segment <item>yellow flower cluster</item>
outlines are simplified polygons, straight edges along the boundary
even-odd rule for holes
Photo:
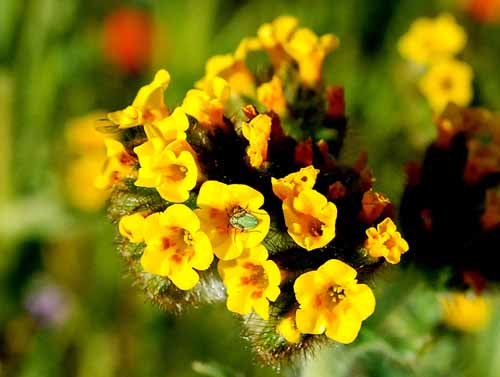
[[[265,23],[258,29],[257,36],[244,39],[233,54],[216,55],[208,60],[205,69],[205,76],[196,83],[196,88],[193,93],[208,92],[214,93],[211,98],[223,104],[227,101],[231,95],[255,99],[267,110],[271,110],[283,117],[287,114],[287,106],[285,98],[285,81],[287,70],[294,69],[295,63],[298,68],[297,74],[305,86],[312,87],[317,86],[321,79],[323,62],[327,54],[338,46],[338,38],[331,34],[318,37],[311,29],[299,27],[297,18],[289,16],[282,16],[269,23]],[[263,83],[255,77],[246,64],[247,56],[254,51],[265,51],[275,71],[270,81]],[[222,79],[231,89],[231,93],[224,91],[224,95],[217,94],[212,87],[215,79]],[[185,111],[196,118],[200,119],[194,112],[190,112],[189,104],[182,104]],[[194,96],[190,95],[190,103],[196,103]],[[208,97],[205,101],[205,111],[209,108],[207,104]],[[190,104],[199,108],[203,106]],[[218,124],[212,119],[212,123]]]
[[[401,55],[414,63],[425,66],[426,70],[419,82],[418,86],[434,112],[441,113],[450,101],[462,106],[466,106],[471,102],[473,95],[472,85],[473,73],[471,67],[464,62],[457,60],[454,56],[462,51],[467,41],[467,36],[463,28],[459,26],[451,15],[443,14],[434,19],[424,18],[416,20],[411,26],[408,32],[400,38],[398,46]]]
[[[245,185],[227,185],[217,181],[207,181],[199,189],[195,211],[183,204],[172,204],[162,213],[136,213],[122,218],[119,224],[120,234],[131,242],[136,243],[144,242],[146,246],[140,261],[145,272],[169,278],[181,290],[191,290],[199,280],[198,272],[209,268],[215,255],[220,259],[219,270],[228,291],[228,309],[245,315],[253,309],[264,318],[268,317],[269,300],[274,302],[279,294],[280,273],[276,264],[268,259],[267,251],[261,243],[269,231],[270,217],[261,207],[265,199],[257,190]],[[224,106],[230,94],[229,84],[223,79],[214,75],[203,80],[199,85],[202,89],[189,90],[180,108],[176,108],[170,115],[163,101],[163,93],[171,77],[165,70],[159,70],[152,83],[141,88],[132,104],[123,110],[108,114],[108,119],[121,128],[143,126],[148,140],[135,147],[132,154],[118,141],[106,140],[108,151],[103,173],[95,182],[100,188],[108,188],[124,178],[133,175],[133,167],[139,164],[135,186],[155,188],[162,198],[171,203],[185,203],[189,198],[190,193],[203,178],[196,153],[186,139],[189,122],[187,114],[194,117],[204,128],[224,127]],[[243,132],[250,142],[249,152],[251,166],[259,166],[266,160],[267,144],[271,127],[271,117],[262,114],[243,125]]]
[[[422,17],[416,20],[410,27],[409,31],[400,38],[398,46],[400,52],[403,57],[418,64],[426,65],[444,59],[450,58],[462,51],[466,44],[467,40],[467,35],[463,28],[457,24],[453,16],[449,14],[442,14],[434,19]]]
[[[118,229],[123,238],[125,247],[136,243],[137,261],[133,272],[139,271],[141,279],[153,279],[167,285],[166,289],[186,291],[196,288],[200,280],[205,284],[216,269],[225,288],[227,310],[243,315],[254,313],[281,334],[280,342],[300,343],[306,334],[322,334],[341,343],[350,343],[356,339],[362,323],[374,312],[375,298],[369,286],[358,282],[356,268],[343,261],[342,252],[331,254],[330,243],[340,238],[339,251],[346,245],[366,263],[376,263],[373,258],[383,257],[390,263],[397,263],[408,247],[390,218],[390,201],[384,196],[369,189],[373,181],[362,159],[346,173],[337,167],[327,142],[304,138],[298,141],[282,128],[283,118],[290,116],[286,93],[292,92],[289,85],[323,93],[321,78],[322,65],[327,54],[339,44],[333,35],[317,36],[311,30],[299,27],[296,18],[284,16],[262,26],[255,37],[244,39],[234,54],[218,55],[208,61],[204,77],[186,94],[179,107],[169,110],[162,99],[171,77],[165,70],[158,71],[152,82],[141,88],[130,106],[108,114],[107,118],[120,130],[124,144],[116,140],[106,140],[107,154],[102,173],[96,180],[98,187],[127,191],[131,198],[124,208],[120,207]],[[255,78],[246,64],[247,54],[258,50],[267,53],[274,70],[265,83]],[[337,236],[338,212],[348,200],[355,201],[356,213],[344,215],[339,233],[351,222],[362,229],[346,241]],[[343,94],[336,90],[319,110],[341,119],[344,111]],[[258,102],[266,109],[259,111],[252,103]],[[367,228],[386,217],[377,227]],[[131,211],[129,202],[138,206]],[[311,164],[317,161],[321,171]],[[241,113],[247,116],[246,122],[241,119]],[[301,255],[308,263],[301,264]],[[134,189],[132,185],[146,189]]]
[[[134,243],[145,242],[146,248],[140,260],[145,272],[167,277],[181,290],[191,290],[199,280],[199,274],[193,269],[202,271],[209,268],[215,254],[220,260],[218,267],[220,274],[227,289],[228,298],[227,305],[229,310],[241,314],[248,314],[252,309],[263,318],[267,319],[269,315],[269,301],[275,301],[280,292],[279,286],[281,281],[280,272],[276,264],[268,258],[267,250],[261,243],[269,229],[270,219],[268,214],[260,208],[264,202],[263,195],[249,186],[236,184],[228,185],[215,181],[206,181],[200,188],[197,203],[198,208],[194,211],[182,204],[171,205],[164,212],[151,214],[137,213],[122,218],[119,224],[120,234]]]

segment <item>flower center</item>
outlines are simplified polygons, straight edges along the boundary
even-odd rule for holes
[[[391,249],[396,246],[396,242],[395,241],[392,237],[388,239],[384,244],[388,249]]]
[[[183,236],[183,240],[186,245],[188,246],[192,246],[193,244],[193,239],[192,235],[189,231],[185,230],[184,231]]]
[[[172,240],[168,237],[163,237],[162,240],[162,249],[165,250],[169,249],[170,247],[174,247],[175,245],[175,243],[171,241]]]
[[[183,180],[186,176],[187,172],[187,168],[186,167],[182,165],[173,164],[165,167],[161,169],[164,175],[170,179],[175,181],[179,181]]]
[[[250,262],[246,262],[241,266],[249,273],[246,275],[241,277],[240,280],[241,285],[254,287],[257,290],[251,295],[253,296],[262,294],[262,290],[268,286],[268,281],[267,276],[264,269],[261,265],[257,265]]]
[[[309,224],[309,231],[311,235],[315,237],[319,237],[323,235],[323,231],[322,228],[325,224],[320,221],[317,219],[312,219]]]
[[[338,285],[333,285],[327,290],[328,296],[329,296],[332,303],[336,304],[343,300],[346,296],[345,293],[344,288]]]
[[[171,227],[171,232],[168,236],[164,236],[161,240],[162,251],[168,252],[168,258],[173,262],[177,264],[181,264],[185,258],[190,259],[194,256],[194,250],[192,247],[194,240],[192,234],[187,230],[176,227]]]
[[[145,109],[142,114],[142,117],[145,122],[151,122],[155,120],[155,114],[150,110],[152,109]]]
[[[442,80],[441,84],[441,88],[445,91],[448,91],[452,89],[453,85],[453,81],[451,77],[446,77]]]

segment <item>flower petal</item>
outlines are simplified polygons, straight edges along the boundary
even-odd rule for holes
[[[321,313],[316,310],[312,309],[298,309],[296,313],[296,323],[297,327],[302,333],[311,334],[321,334],[325,331],[326,327],[326,322],[324,318]]]

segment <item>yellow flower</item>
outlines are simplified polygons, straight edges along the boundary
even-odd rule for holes
[[[283,211],[288,233],[297,244],[309,251],[315,249],[323,247],[331,241],[335,236],[335,226],[337,215],[337,209],[334,203],[327,201],[327,198],[320,193],[312,189],[306,189],[298,193],[297,197],[288,199],[283,202]]]
[[[454,17],[449,14],[443,14],[435,19],[425,18],[417,19],[411,26],[408,32],[400,38],[398,45],[400,54],[407,59],[415,62],[419,64],[428,64],[444,58],[449,58],[461,52],[466,44],[467,38],[466,34],[463,28],[456,23]]]
[[[210,81],[217,76],[227,81],[232,91],[250,97],[254,97],[255,87],[255,80],[250,70],[246,66],[243,60],[237,59],[231,54],[226,54],[224,55],[217,55],[212,57],[207,61],[205,69],[205,77],[196,83],[196,88],[203,90],[209,90]]]
[[[137,162],[135,158],[128,153],[120,142],[110,139],[106,139],[105,142],[107,152],[107,156],[101,174],[96,177],[94,183],[95,187],[102,189],[106,189],[111,187],[125,177],[134,175],[134,166]]]
[[[200,175],[195,153],[189,144],[184,140],[177,140],[167,144],[161,138],[154,138],[135,148],[134,150],[139,159],[140,165],[138,177],[134,185],[142,187],[155,187],[163,199],[172,202],[185,202],[189,197],[189,193],[195,186]]]
[[[341,343],[347,344],[353,342],[359,333],[361,322],[367,318],[375,311],[375,298],[370,288],[365,284],[358,284],[356,278],[356,270],[340,260],[332,259],[323,264],[318,270],[305,273],[298,277],[294,285],[295,296],[300,306],[296,313],[296,324],[299,331],[308,334],[321,334],[325,332],[327,337]]]
[[[444,60],[432,65],[426,74],[422,78],[419,83],[419,87],[435,113],[439,113],[444,110],[446,106],[449,102],[453,102],[461,106],[465,106],[469,104],[472,99],[473,93],[472,85],[473,73],[471,67],[466,63],[454,60]]]
[[[365,247],[368,251],[369,255],[374,258],[383,257],[391,264],[396,264],[400,262],[401,255],[409,250],[408,243],[402,238],[400,233],[396,231],[396,226],[390,218],[387,218],[379,223],[376,228],[372,227],[366,230],[367,239],[365,242]]]
[[[242,41],[235,53],[235,57],[241,60],[245,59],[249,51],[258,50],[265,50],[268,52],[270,59],[275,71],[279,70],[283,64],[289,62],[293,59],[299,64],[299,73],[302,80],[306,85],[314,85],[321,78],[321,70],[326,54],[338,46],[338,40],[334,35],[330,34],[320,37],[316,36],[310,29],[305,28],[297,29],[298,25],[298,21],[295,17],[287,16],[282,16],[277,18],[270,23],[263,24],[258,30],[256,38],[247,38]]]
[[[96,153],[105,154],[105,146],[104,142],[107,136],[103,133],[96,130],[99,125],[99,121],[106,118],[106,113],[101,111],[96,111],[84,116],[73,119],[69,121],[65,130],[65,137],[67,146],[70,152],[81,154]]]
[[[477,332],[485,328],[488,324],[491,318],[491,301],[484,297],[456,292],[445,295],[440,298],[443,320],[450,327],[465,332],[472,333]]]
[[[182,107],[185,112],[197,119],[199,123],[208,128],[219,127],[224,126],[224,121],[223,117],[224,113],[224,106],[230,95],[230,86],[225,80],[219,77],[214,77],[207,82],[204,90],[196,89],[192,89],[188,91],[182,103]]]
[[[69,199],[74,206],[82,211],[93,212],[102,208],[109,194],[108,192],[98,189],[93,184],[96,178],[101,172],[102,167],[106,154],[105,136],[103,132],[98,132],[96,128],[99,124],[99,120],[105,118],[106,114],[100,111],[96,111],[84,116],[73,119],[69,121],[65,130],[66,148],[69,156],[65,174],[66,190]]]
[[[181,107],[177,107],[170,116],[164,118],[153,123],[145,125],[145,131],[149,139],[156,137],[162,138],[166,144],[175,140],[186,140],[186,132],[189,127],[189,121],[185,113]]]
[[[280,270],[274,262],[268,259],[268,253],[266,249],[262,244],[245,250],[238,259],[228,261],[220,261],[218,265],[218,269],[227,291],[227,308],[231,311],[242,315],[249,314],[252,309],[261,317],[267,321],[269,317],[269,301],[274,302],[280,294],[279,286],[281,279]]]
[[[338,38],[332,34],[327,34],[323,36],[319,37],[311,30],[307,28],[301,28],[294,33],[285,48],[287,52],[299,64],[299,73],[302,80],[306,85],[313,86],[318,82],[321,77],[323,62],[327,54],[339,45]]]
[[[380,216],[387,206],[391,204],[390,200],[384,195],[380,193],[374,191],[370,189],[363,194],[362,201],[362,207],[361,218],[364,222],[368,223],[372,223]]]
[[[281,16],[269,23],[265,23],[258,29],[257,36],[257,43],[251,40],[246,43],[255,48],[258,46],[268,51],[270,58],[275,70],[279,69],[283,62],[290,59],[285,51],[284,47],[288,42],[298,25],[298,21],[295,17],[289,16]]]
[[[144,241],[143,229],[145,222],[145,217],[148,213],[135,213],[131,215],[124,216],[120,219],[119,226],[119,233],[133,243],[139,243]]]
[[[274,178],[271,178],[272,184],[272,189],[275,195],[279,197],[281,200],[285,200],[290,197],[295,197],[302,191],[308,189],[312,189],[316,181],[316,177],[321,170],[315,169],[312,165],[301,169],[298,172],[292,173],[283,178],[278,179]]]
[[[490,230],[497,227],[500,227],[500,192],[493,189],[489,189],[491,190],[487,190],[486,195],[485,209],[483,214],[481,217],[481,223],[484,230]]]
[[[300,341],[301,335],[300,331],[297,328],[295,322],[295,310],[293,313],[286,316],[282,319],[278,325],[277,329],[280,334],[290,343],[296,343]]]
[[[201,221],[202,230],[206,232],[212,243],[215,255],[222,260],[229,260],[239,257],[245,248],[253,248],[260,244],[269,232],[270,218],[266,211],[260,209],[264,202],[264,198],[262,194],[249,186],[240,184],[227,185],[217,181],[207,181],[201,187],[196,201],[199,208],[196,212]]]
[[[275,75],[272,80],[259,86],[257,90],[257,97],[260,102],[265,105],[267,109],[275,112],[282,117],[286,111],[286,103],[283,90],[283,84],[280,78]]]
[[[326,197],[312,189],[315,183],[319,170],[315,168],[311,165],[287,176],[280,179],[271,178],[273,191],[283,202],[282,206],[286,225],[289,234],[296,243],[309,251],[315,249],[325,246],[328,243],[335,237],[335,225],[337,214],[337,209],[334,203],[328,202]]]
[[[173,204],[161,213],[155,213],[146,218],[143,227],[143,234],[146,245],[144,252],[141,258],[141,263],[145,271],[156,275],[168,277],[179,289],[188,290],[194,287],[199,280],[199,275],[195,270],[205,270],[209,268],[213,259],[212,247],[206,234],[200,230],[200,221],[193,211],[183,204]]]
[[[242,39],[236,50],[234,54],[234,57],[236,60],[243,61],[246,59],[249,52],[254,51],[260,50],[263,48],[262,44],[257,37],[247,37]]]
[[[285,15],[278,17],[270,23],[266,23],[262,25],[258,30],[257,34],[260,42],[265,48],[272,48],[278,45],[283,45],[287,43],[290,37],[296,29],[298,25],[298,19],[292,16]]]
[[[94,154],[92,153],[75,159],[70,162],[67,169],[65,178],[68,197],[73,205],[77,208],[89,212],[99,211],[104,205],[109,193],[94,186],[94,182],[96,178],[100,173],[102,168],[102,158],[101,154]]]
[[[271,126],[272,122],[271,117],[265,114],[259,114],[248,123],[243,121],[242,130],[243,135],[249,142],[246,152],[250,159],[250,165],[259,169],[267,159],[268,142],[271,132]]]
[[[162,69],[156,73],[153,81],[149,84],[142,87],[139,91],[131,105],[122,110],[114,112],[108,114],[108,119],[121,128],[128,128],[140,125],[149,124],[162,119],[168,115],[168,110],[164,103],[164,92],[168,86],[170,81],[170,75],[166,70]]]

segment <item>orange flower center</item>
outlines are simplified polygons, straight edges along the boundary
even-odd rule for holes
[[[315,237],[319,237],[323,235],[323,230],[322,228],[325,224],[317,219],[312,219],[309,224],[309,231],[311,235]]]
[[[322,292],[316,296],[315,300],[315,304],[318,308],[322,307],[326,307],[330,309],[334,307],[343,300],[346,296],[344,288],[339,285],[332,285]]]
[[[184,179],[186,177],[187,173],[187,169],[185,166],[181,165],[173,164],[174,165],[169,165],[161,169],[164,175],[168,177],[170,179],[176,181],[180,181]]]
[[[151,112],[152,111],[148,109],[144,111],[142,115],[144,121],[147,122],[151,122],[155,120],[155,115]]]
[[[344,289],[341,286],[337,285],[333,285],[328,290],[327,289],[328,295],[333,303],[336,304],[341,301],[346,297]]]
[[[384,244],[388,249],[391,249],[397,245],[396,241],[392,237],[388,239]]]
[[[442,91],[448,91],[452,89],[453,87],[453,81],[451,77],[446,77],[442,80],[441,84],[441,88],[444,90]]]
[[[168,257],[171,261],[177,264],[181,264],[185,258],[190,259],[194,256],[194,251],[192,247],[193,243],[193,238],[190,232],[184,229],[181,229],[177,227],[172,227],[169,235],[162,237],[161,242],[161,246],[163,251],[170,251],[172,254]]]
[[[251,287],[255,289],[252,294],[252,298],[259,298],[263,295],[263,291],[268,285],[268,281],[267,276],[264,269],[261,265],[257,265],[250,262],[245,262],[242,266],[248,273],[248,275],[242,276],[240,280],[241,285]]]

